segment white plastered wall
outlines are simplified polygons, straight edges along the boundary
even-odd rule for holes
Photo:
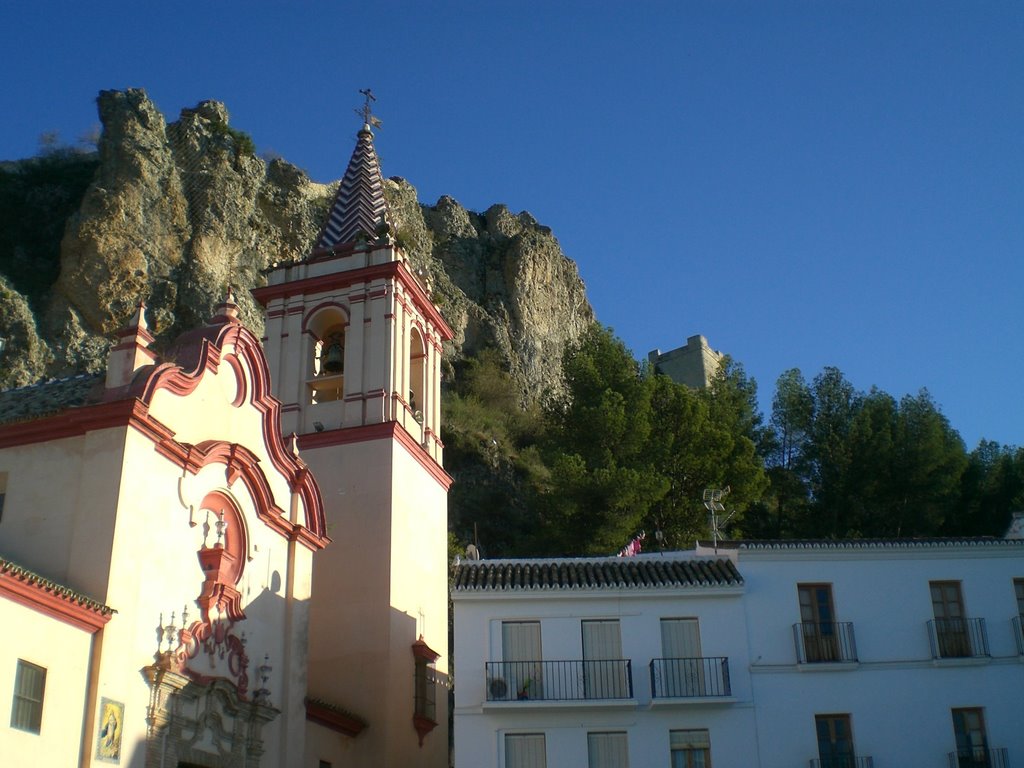
[[[81,725],[88,678],[91,634],[24,605],[5,599],[0,599],[0,627],[5,627],[3,640],[0,644],[0,760],[6,766],[76,766],[78,762],[82,740]],[[39,735],[10,727],[12,702],[18,659],[46,669],[42,721]]]

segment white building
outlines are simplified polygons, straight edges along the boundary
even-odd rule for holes
[[[680,552],[625,558],[469,562],[457,567],[453,593],[456,645],[455,766],[531,767],[550,765],[750,767],[1006,766],[1024,763],[1024,638],[1020,635],[1024,602],[1024,540],[964,539],[914,541],[732,542]]]

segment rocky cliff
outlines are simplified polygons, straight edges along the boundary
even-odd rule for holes
[[[142,90],[103,91],[97,100],[103,129],[96,156],[60,151],[39,158],[0,165],[0,226],[8,225],[0,238],[0,334],[7,342],[0,363],[0,388],[24,385],[41,378],[102,369],[111,334],[123,324],[140,297],[145,299],[160,343],[208,317],[229,283],[245,288],[261,285],[268,264],[304,257],[318,231],[335,186],[313,183],[301,170],[279,158],[267,162],[255,156],[252,139],[230,126],[226,107],[211,100],[181,111],[178,121],[168,124]],[[435,287],[435,300],[457,335],[447,358],[453,362],[491,346],[498,350],[525,397],[558,387],[559,358],[566,342],[576,339],[594,317],[576,267],[562,252],[552,232],[525,213],[514,214],[500,204],[474,214],[446,196],[432,206],[418,203],[414,187],[395,177],[386,188],[394,226],[415,267],[426,268]],[[257,332],[263,330],[259,309],[244,290],[240,292],[244,321]]]

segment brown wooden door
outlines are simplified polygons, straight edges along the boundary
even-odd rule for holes
[[[835,618],[833,608],[831,584],[799,584],[798,590],[805,657],[807,662],[823,662],[840,660]]]

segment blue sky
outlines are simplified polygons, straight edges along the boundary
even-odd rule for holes
[[[741,362],[758,382],[766,412],[779,373],[798,366],[809,380],[828,364],[839,367],[859,390],[876,386],[898,397],[926,386],[971,449],[981,437],[1024,445],[1024,322],[1024,2],[838,2],[423,2],[35,2],[0,8],[0,160],[32,155],[42,132],[56,130],[69,143],[96,124],[95,97],[99,89],[144,87],[169,119],[205,98],[226,102],[233,125],[252,134],[259,151],[275,151],[323,182],[340,177],[353,144],[360,88],[373,87],[384,126],[376,139],[385,174],[406,177],[429,204],[445,193],[479,211],[498,201],[530,213],[554,231],[567,255],[577,262],[600,321],[613,327],[638,356],[675,347],[697,332]]]

